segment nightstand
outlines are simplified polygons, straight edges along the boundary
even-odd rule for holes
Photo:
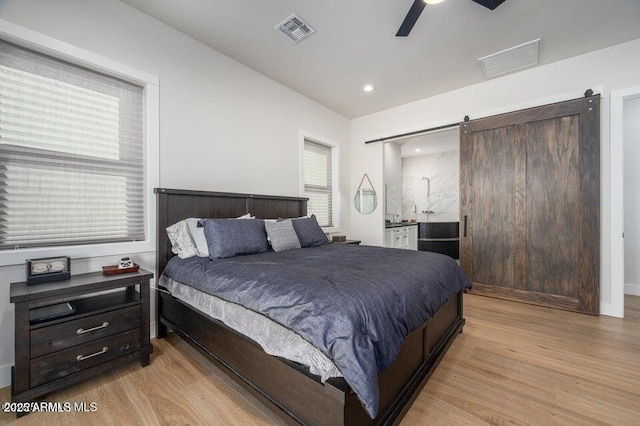
[[[333,241],[337,243],[347,244],[360,245],[361,241],[362,240],[352,240],[346,239],[348,240],[337,242],[338,241]]]
[[[99,272],[75,275],[66,281],[28,285],[24,282],[10,284],[10,302],[15,304],[15,366],[12,370],[12,398],[14,402],[34,401],[43,395],[102,373],[122,364],[138,359],[143,367],[149,364],[149,355],[152,350],[149,339],[150,301],[149,282],[153,274],[140,268],[138,272],[109,276]],[[36,319],[37,309],[43,306],[68,303],[76,310],[67,316],[47,319]]]

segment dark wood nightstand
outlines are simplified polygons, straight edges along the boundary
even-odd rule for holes
[[[109,276],[99,272],[75,275],[66,281],[28,285],[24,282],[10,284],[10,302],[15,304],[15,366],[12,370],[12,398],[14,402],[34,401],[43,395],[102,373],[127,362],[139,359],[142,366],[148,365],[152,349],[149,338],[150,304],[150,293],[149,282],[153,274],[140,268],[138,272]],[[76,310],[65,317],[36,320],[37,308],[60,303],[69,303]],[[107,290],[112,291],[105,294],[97,294]]]
[[[362,240],[350,240],[348,239],[344,241],[333,241],[337,243],[347,244],[360,245],[361,241]]]

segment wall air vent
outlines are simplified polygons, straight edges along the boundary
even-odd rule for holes
[[[488,79],[532,66],[537,65],[539,60],[539,43],[541,39],[539,38],[529,42],[507,49],[501,51],[478,59],[480,66],[485,77]]]
[[[274,29],[278,30],[288,37],[291,40],[297,43],[315,33],[315,29],[314,29],[297,15],[294,13],[284,21],[277,25]]]

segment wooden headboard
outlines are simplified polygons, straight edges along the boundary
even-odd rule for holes
[[[203,218],[233,218],[249,213],[259,218],[289,218],[307,215],[307,198],[215,192],[159,188],[155,188],[153,192],[157,194],[157,278],[161,274],[168,261],[173,255],[170,242],[166,232],[167,227],[181,220],[192,217]]]

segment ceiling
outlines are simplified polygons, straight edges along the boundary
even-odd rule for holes
[[[406,138],[389,143],[395,143],[401,145],[401,158],[434,154],[450,151],[455,151],[459,150],[459,127],[431,132],[421,135]]]
[[[408,38],[394,36],[414,0],[120,0],[202,42],[259,72],[349,118],[354,118],[480,82],[485,80],[476,59],[537,38],[542,38],[540,46],[540,64],[545,64],[635,39],[640,37],[640,0],[508,0],[492,12],[470,0],[449,0],[437,5],[427,5]],[[297,45],[273,28],[295,12],[318,31]],[[376,87],[373,92],[365,93],[362,89],[367,83]]]

